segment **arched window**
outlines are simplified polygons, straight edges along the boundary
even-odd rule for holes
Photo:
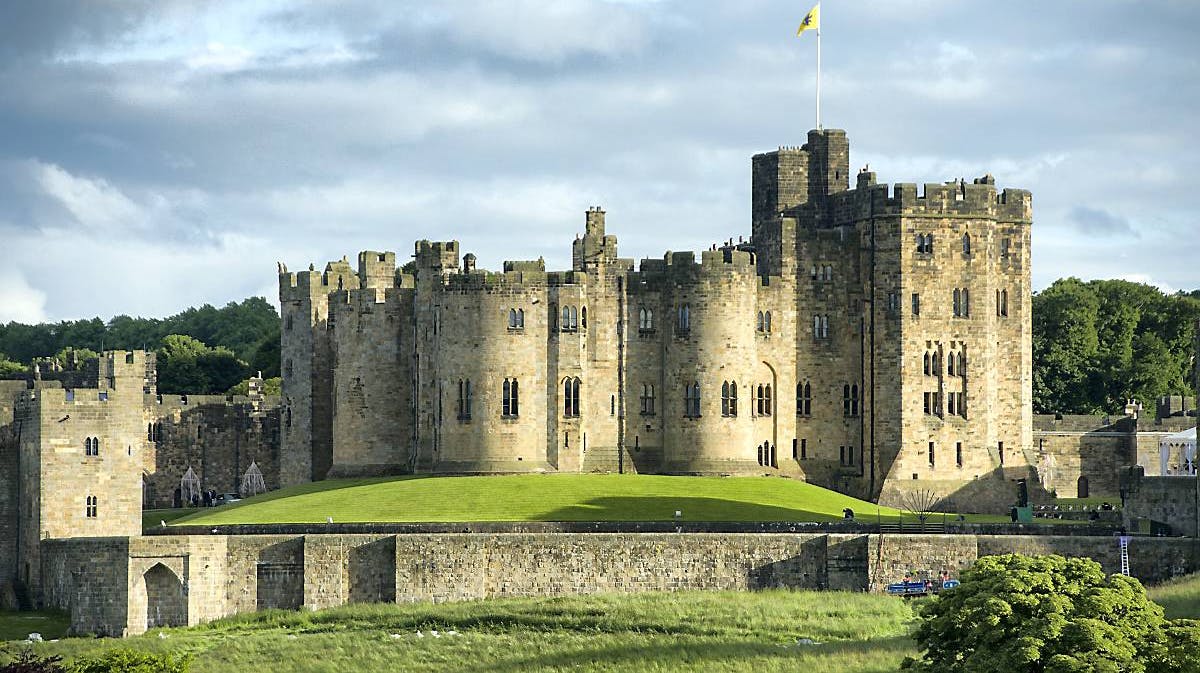
[[[797,400],[796,405],[796,413],[800,416],[811,416],[811,384],[807,381],[803,381],[797,384],[796,393]]]
[[[763,406],[763,414],[767,416],[771,415],[773,410],[771,385],[767,384],[765,387],[765,392]]]
[[[510,309],[508,315],[508,329],[517,329],[517,314],[515,309]]]
[[[932,375],[932,358],[931,353],[927,351],[923,357],[923,373],[927,376]]]
[[[570,329],[575,332],[578,328],[578,309],[574,306],[569,306],[570,320]]]
[[[730,416],[729,382],[725,381],[722,385],[721,394],[721,410],[722,416]]]
[[[469,420],[471,417],[472,398],[471,385],[469,379],[459,379],[458,384],[458,404],[457,415],[459,420]]]
[[[645,383],[643,386],[642,394],[640,399],[641,405],[641,414],[649,416],[655,414],[655,390],[653,384]]]
[[[685,417],[695,418],[700,416],[700,390],[697,382],[692,384],[685,384],[684,389]]]
[[[828,315],[821,315],[821,338],[828,338],[829,334]]]
[[[756,330],[760,333],[764,331],[764,315],[762,311],[757,312],[757,321]]]
[[[524,328],[524,314],[523,309],[517,308],[517,328],[522,329]]]
[[[690,309],[688,304],[683,304],[679,306],[678,311],[677,330],[681,332],[686,332],[690,331]]]
[[[933,368],[932,375],[940,376],[942,370],[941,363],[941,358],[940,353],[934,352],[932,356],[932,366]]]
[[[960,351],[957,356],[958,362],[958,376],[966,376],[966,359],[964,351]]]
[[[971,256],[971,239],[969,233],[964,233],[962,240],[962,249],[963,255],[967,256]]]
[[[561,317],[560,322],[561,330],[564,332],[570,331],[570,307],[565,305],[561,309]]]
[[[767,311],[764,315],[764,332],[769,333],[772,331],[771,318],[771,312]]]
[[[92,456],[92,441],[90,437],[86,437],[85,440],[85,456]]]
[[[98,496],[87,495],[85,499],[85,518],[98,518]]]
[[[649,331],[653,330],[653,311],[645,307],[641,307],[639,310],[639,331]]]
[[[765,461],[764,450],[764,445],[757,445],[757,461],[760,466],[764,465]]]
[[[956,361],[957,359],[955,353],[951,352],[947,359],[947,376],[956,376]]]
[[[507,417],[515,417],[519,415],[519,385],[517,379],[513,378],[507,378],[503,380],[502,391],[502,416]]]
[[[737,409],[738,393],[736,381],[730,382],[729,395],[729,416],[737,416]]]
[[[832,265],[824,265],[823,271],[824,281],[828,282],[832,281]]]

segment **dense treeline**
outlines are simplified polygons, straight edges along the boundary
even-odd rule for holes
[[[33,359],[57,356],[62,362],[68,349],[74,349],[81,360],[103,349],[145,349],[157,351],[159,361],[159,391],[166,393],[222,393],[259,370],[266,377],[278,377],[280,370],[279,340],[280,320],[276,309],[262,297],[251,297],[239,303],[232,302],[219,309],[209,305],[189,309],[164,319],[117,316],[106,323],[99,318],[34,325],[15,323],[0,326],[0,377],[19,375]]]
[[[1035,412],[1091,414],[1117,412],[1129,398],[1137,399],[1150,409],[1158,397],[1169,394],[1193,394],[1197,322],[1200,317],[1200,291],[1167,295],[1152,286],[1120,280],[1097,280],[1085,282],[1075,278],[1061,279],[1033,297],[1032,316],[1034,378],[1033,395]]]
[[[1196,328],[1200,313],[1200,291],[1168,295],[1151,286],[1120,280],[1083,281],[1063,278],[1033,297],[1033,398],[1035,413],[1110,413],[1120,411],[1127,398],[1136,398],[1148,406],[1165,394],[1192,394]],[[158,351],[160,391],[167,393],[223,393],[259,370],[268,378],[280,376],[279,315],[264,298],[254,297],[218,309],[207,304],[161,320],[118,316],[106,323],[98,318],[39,325],[0,324],[0,378],[20,374],[34,357],[64,356],[64,349],[147,348]]]

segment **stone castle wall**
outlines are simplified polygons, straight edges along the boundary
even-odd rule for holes
[[[842,130],[810,131],[807,144],[752,158],[752,239],[640,262],[620,258],[599,207],[587,210],[584,233],[572,243],[572,270],[547,273],[543,261],[505,262],[503,273],[480,271],[455,241],[418,241],[412,266],[397,274],[394,253],[362,252],[356,273],[345,260],[294,274],[280,267],[284,372],[283,483],[334,475],[394,472],[620,471],[789,475],[857,495],[894,502],[916,487],[967,503],[991,503],[1014,475],[1032,476],[1029,235],[1032,213],[1029,192],[997,189],[991,176],[964,183],[882,186],[865,170],[850,189],[848,140]],[[505,381],[519,385],[519,413],[504,413]],[[736,414],[721,391],[737,384]],[[962,354],[966,365],[949,372],[949,357]],[[579,380],[579,401],[568,405],[574,380]],[[937,367],[923,367],[925,354],[936,354]],[[685,401],[698,388],[698,407]]]
[[[269,608],[316,609],[357,602],[432,602],[519,596],[717,589],[746,590],[777,587],[879,591],[906,573],[932,577],[946,569],[956,576],[982,555],[1010,553],[1053,553],[1094,558],[1110,573],[1120,570],[1115,537],[1055,536],[674,533],[610,534],[531,533],[485,534],[449,534],[339,535],[169,536],[51,540],[44,543],[47,605],[70,610],[74,632],[129,636],[144,631],[148,624],[196,624],[226,615]],[[1130,543],[1131,574],[1149,583],[1198,570],[1200,549],[1195,539],[1137,538]]]

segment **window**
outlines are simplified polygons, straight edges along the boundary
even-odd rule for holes
[[[831,282],[833,273],[831,265],[825,265],[823,268],[823,279],[827,282]]]
[[[956,415],[956,411],[957,393],[951,392],[947,394],[947,413],[951,415]]]
[[[960,290],[956,287],[953,291],[953,315],[957,317],[961,316],[961,301]]]
[[[958,364],[957,373],[959,377],[966,377],[966,359],[964,351],[960,351],[957,355]]]
[[[150,423],[147,427],[147,441],[154,441],[154,424]]]
[[[1007,258],[1010,253],[1010,238],[1003,238],[1000,242],[1000,254],[999,252],[1001,258]]]
[[[807,439],[800,439],[800,460],[807,460]]]
[[[690,332],[690,310],[688,304],[683,304],[678,307],[677,326],[677,332],[682,333]]]
[[[799,456],[798,451],[798,439],[793,438],[792,445],[792,459],[797,460]]]
[[[653,331],[653,311],[645,307],[641,307],[639,310],[639,331],[644,332],[649,332]]]
[[[759,384],[755,390],[755,405],[756,413],[761,416],[771,416],[773,410],[771,384]]]
[[[859,399],[859,388],[857,384],[849,384],[844,386],[843,392],[844,394],[844,416],[849,417],[857,417],[859,413],[860,400]]]
[[[85,439],[85,456],[99,456],[99,439],[94,437],[89,437]]]
[[[771,325],[772,320],[770,311],[761,312],[761,310],[757,315],[757,332],[765,334],[769,334],[772,328]]]
[[[998,442],[998,452],[999,462],[1002,467],[1005,462],[1004,447],[1004,443],[1002,442]]]
[[[690,418],[696,418],[700,417],[700,389],[697,381],[690,385],[685,384],[684,389],[684,403],[685,405],[684,416]]]
[[[285,330],[290,332],[293,328],[293,316],[290,314],[285,317]]]
[[[933,250],[933,235],[931,234],[917,235],[917,239],[916,253],[925,255],[932,254]]]
[[[85,499],[85,518],[89,518],[93,519],[98,517],[98,496],[87,495]]]
[[[969,257],[972,253],[971,252],[971,239],[969,233],[964,233],[962,240],[962,254]]]
[[[961,291],[961,317],[970,317],[970,298],[969,289],[963,288]]]
[[[996,315],[1000,317],[1008,317],[1008,297],[1007,290],[996,290]]]
[[[928,415],[941,415],[940,404],[940,394],[937,392],[928,392],[928,391],[923,394],[923,401],[924,413]]]
[[[655,413],[655,390],[653,384],[643,384],[642,394],[640,398],[641,410],[641,415],[646,416],[653,416]]]
[[[959,469],[963,467],[963,458],[962,443],[957,441],[956,446],[956,465]]]
[[[98,394],[98,400],[102,402],[107,402],[109,398],[109,393],[106,391],[100,391]]]
[[[585,306],[580,309],[581,325],[583,329],[587,329],[587,311]]]
[[[935,458],[935,442],[928,442],[928,459],[929,467],[932,468],[936,467]]]
[[[524,326],[524,316],[523,309],[509,309],[508,328],[511,330],[523,330]]]
[[[815,339],[827,339],[829,335],[828,316],[829,315],[819,314],[813,316],[813,334]]]
[[[564,394],[563,398],[564,402],[563,412],[565,417],[580,417],[580,388],[581,380],[577,377],[564,379],[563,384]]]
[[[728,417],[737,417],[737,385],[735,381],[733,382],[725,381],[722,386],[722,415]]]
[[[798,416],[811,416],[811,405],[812,401],[811,394],[811,383],[807,380],[797,384],[796,393],[796,412]]]
[[[458,379],[458,386],[457,415],[458,420],[463,421],[471,419],[472,397],[471,383],[469,379]]]
[[[911,310],[913,316],[920,316],[920,300],[919,293],[912,293],[911,298]]]
[[[927,351],[923,357],[923,374],[926,376],[932,376],[932,354]]]
[[[892,292],[887,294],[887,312],[894,314],[900,311],[899,297],[898,293]]]
[[[503,380],[502,389],[502,417],[517,417],[519,414],[519,385],[517,379],[513,378],[507,378]]]
[[[854,450],[853,446],[839,446],[839,463],[843,466],[854,466]]]
[[[560,313],[560,328],[562,332],[573,332],[578,330],[578,311],[577,307],[571,306],[563,306]]]

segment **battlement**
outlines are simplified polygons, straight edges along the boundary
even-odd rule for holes
[[[548,274],[544,270],[544,262],[541,269],[536,268],[536,263],[532,263],[530,268],[509,269],[506,262],[506,269],[502,272],[479,270],[469,273],[452,274],[446,277],[445,290],[455,292],[481,291],[488,293],[497,291],[508,292],[516,292],[544,287],[548,284]]]
[[[314,297],[326,295],[335,290],[355,289],[360,286],[359,275],[354,271],[345,257],[340,260],[327,263],[323,272],[317,273],[314,266],[311,262],[307,271],[289,272],[285,264],[278,262],[280,295],[281,302],[296,301],[311,301]],[[394,254],[391,262],[394,270]]]
[[[1010,188],[997,191],[994,178],[990,175],[967,182],[963,180],[954,180],[943,183],[927,183],[918,187],[916,183],[875,184],[875,173],[864,171],[858,175],[859,188],[848,193],[845,197],[865,207],[869,205],[874,215],[944,215],[994,218],[1003,221],[1029,223],[1032,219],[1032,197],[1029,190]]]
[[[445,274],[458,269],[460,248],[458,241],[437,241],[421,240],[416,242],[414,256],[418,270],[433,271],[440,274]]]
[[[360,287],[378,288],[391,287],[395,284],[396,264],[395,252],[361,251],[358,256],[358,274]]]

